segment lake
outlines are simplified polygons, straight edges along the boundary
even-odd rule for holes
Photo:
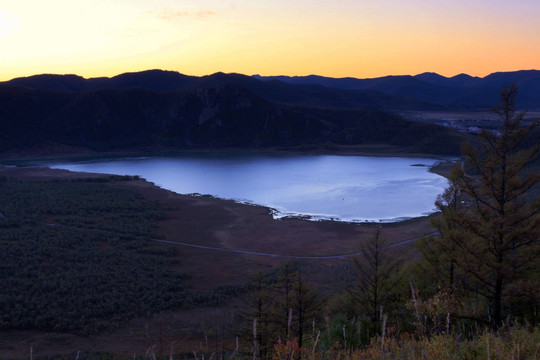
[[[138,175],[163,188],[182,194],[206,194],[221,198],[266,206],[275,209],[274,217],[303,216],[310,219],[329,219],[351,222],[378,221],[388,222],[426,215],[435,211],[434,202],[438,194],[442,193],[448,184],[445,178],[428,171],[438,160],[423,158],[372,157],[358,156],[310,155],[298,155],[243,153],[189,153],[181,156],[112,159],[81,162],[51,162],[43,164],[50,167],[82,172],[106,173],[122,175]]]

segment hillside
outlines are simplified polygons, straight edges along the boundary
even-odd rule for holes
[[[14,86],[45,90],[80,92],[103,89],[125,89],[138,88],[158,92],[194,90],[204,88],[226,85],[231,85],[243,88],[268,101],[292,105],[310,106],[330,108],[351,108],[394,110],[413,110],[417,109],[432,110],[447,110],[448,106],[438,104],[404,95],[394,95],[372,90],[351,90],[328,87],[317,84],[303,84],[297,85],[279,81],[262,81],[246,75],[217,73],[201,77],[187,76],[176,72],[156,70],[151,70],[142,72],[122,74],[111,78],[97,78],[87,79],[74,75],[50,75],[46,74],[14,79],[0,85]]]
[[[200,77],[186,75],[173,71],[150,70],[141,72],[120,74],[111,78],[102,77],[86,79],[76,75],[63,75],[45,74],[13,79],[0,84],[37,89],[80,92],[101,89],[118,89],[139,88],[157,92],[187,90],[230,84],[241,87],[269,101],[297,105],[339,108],[357,108],[387,110],[448,110],[482,108],[489,108],[498,97],[499,92],[503,85],[515,83],[519,88],[518,106],[534,109],[540,108],[540,70],[530,70],[493,73],[483,78],[462,74],[450,78],[428,72],[412,76],[389,76],[365,79],[351,78],[333,78],[314,75],[306,76],[267,76],[217,73]]]
[[[271,76],[267,77],[255,75],[257,79],[267,81],[278,81],[290,84],[319,85],[331,88],[351,90],[377,91],[388,95],[399,96],[408,96],[419,100],[451,106],[460,106],[468,108],[489,108],[497,97],[503,85],[514,83],[519,87],[518,107],[540,108],[540,70],[525,70],[512,72],[497,72],[482,78],[461,74],[448,78],[435,73],[424,73],[413,76],[389,76],[369,79],[345,78],[332,78],[312,75],[291,77],[285,76]]]
[[[167,88],[170,84],[153,77],[139,82],[140,87],[136,87],[133,82],[126,82],[134,86],[83,90],[82,84],[89,84],[77,77],[63,77],[51,76],[46,89],[5,85],[0,85],[0,124],[3,130],[0,134],[0,151],[14,151],[50,142],[100,151],[128,149],[167,149],[240,147],[247,148],[289,147],[308,145],[322,146],[328,144],[343,146],[366,144],[384,144],[400,147],[403,151],[450,155],[458,154],[462,135],[442,127],[410,121],[396,115],[378,110],[342,109],[294,106],[271,102],[237,85],[224,83],[215,85],[215,77],[199,78],[209,86],[175,91],[156,91],[156,87]],[[178,84],[191,79],[178,75]],[[242,81],[253,82],[258,80],[241,76]],[[168,75],[161,72],[141,74]],[[67,87],[77,90],[58,90]]]

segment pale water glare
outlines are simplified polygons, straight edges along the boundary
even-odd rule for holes
[[[106,173],[124,175],[138,175],[165,189],[184,194],[203,194],[271,207],[276,211],[275,216],[306,216],[312,219],[330,219],[355,222],[372,221],[394,221],[426,215],[435,211],[434,202],[438,194],[442,193],[448,184],[446,179],[428,171],[428,167],[436,163],[435,159],[347,156],[208,153],[204,154],[189,154],[173,157],[137,158],[107,160],[73,163],[48,163],[49,167],[84,172]]]

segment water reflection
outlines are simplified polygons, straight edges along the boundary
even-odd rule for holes
[[[438,161],[433,159],[320,155],[320,156],[251,154],[190,154],[174,157],[105,160],[80,163],[54,163],[47,166],[77,171],[128,175],[138,175],[164,188],[180,193],[192,193],[209,194],[217,197],[250,202],[271,207],[277,210],[276,216],[305,215],[315,218],[330,218],[343,221],[390,221],[424,215],[434,211],[434,201],[447,185],[446,179],[428,171],[428,167]],[[427,166],[412,166],[420,163]]]

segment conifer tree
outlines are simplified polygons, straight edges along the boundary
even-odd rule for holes
[[[516,113],[515,107],[516,85],[503,87],[500,97],[501,103],[492,110],[502,119],[502,125],[497,132],[482,131],[480,135],[480,149],[467,144],[463,149],[465,164],[459,163],[454,170],[450,187],[436,204],[442,213],[440,220],[441,242],[448,259],[466,274],[469,289],[487,298],[489,303],[488,320],[494,328],[500,325],[505,316],[508,304],[505,299],[505,293],[511,283],[526,278],[531,270],[538,269],[538,255],[540,236],[540,197],[533,198],[531,191],[540,180],[540,173],[528,170],[528,166],[537,158],[540,148],[539,143],[525,149],[526,138],[537,124],[533,122],[530,126],[524,127],[521,123],[526,112]]]
[[[272,316],[277,337],[283,341],[290,339],[292,316],[292,308],[294,292],[294,285],[297,280],[298,273],[293,271],[290,263],[286,263],[281,269],[278,281],[274,286],[274,293],[275,295],[273,309],[273,316]]]
[[[302,275],[301,269],[297,274],[293,286],[292,313],[293,320],[292,337],[298,338],[298,345],[300,349],[303,346],[305,337],[309,332],[313,325],[319,318],[321,314],[321,310],[322,300],[317,293],[308,287]]]
[[[369,316],[373,324],[381,319],[381,311],[387,311],[389,307],[394,301],[396,287],[400,280],[398,273],[401,265],[401,261],[393,257],[390,253],[390,249],[387,245],[385,240],[380,238],[380,232],[378,228],[373,238],[369,240],[361,247],[362,251],[362,255],[353,259],[357,269],[356,283],[353,288],[347,290],[352,298],[352,304],[356,309],[356,311]]]
[[[439,236],[429,236],[421,239],[416,245],[422,256],[419,260],[415,262],[413,269],[417,279],[423,282],[423,289],[433,293],[438,289],[443,288],[449,290],[456,286],[458,271],[453,254],[455,247],[452,237],[460,236],[459,227],[453,220],[449,218],[448,214],[455,211],[459,205],[462,197],[460,189],[453,182],[456,178],[455,170],[449,175],[450,185],[443,194],[439,195],[435,203],[438,209],[442,211],[442,215],[437,217],[431,218],[431,223],[439,232]]]
[[[270,320],[271,322],[272,293],[269,290],[269,286],[265,283],[263,274],[259,272],[253,284],[253,288],[244,301],[244,306],[236,313],[237,322],[242,325],[237,334],[246,340],[251,350],[250,352],[254,358],[265,359],[270,355],[272,345],[275,340],[271,331]]]

